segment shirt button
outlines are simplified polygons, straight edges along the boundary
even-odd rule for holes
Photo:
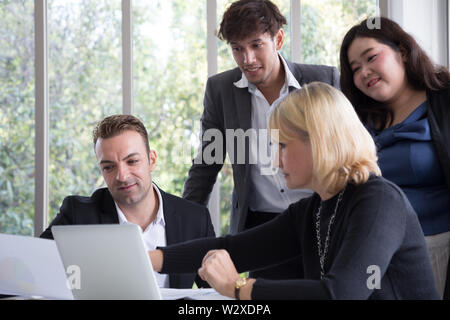
[[[283,193],[284,193],[284,189],[281,189],[280,192]]]

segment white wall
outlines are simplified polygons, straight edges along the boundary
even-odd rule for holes
[[[447,21],[448,13],[448,0],[380,0],[381,14],[390,18],[398,23],[409,33],[415,38],[422,47],[430,56],[434,62],[442,65],[449,66],[448,41],[448,25]]]

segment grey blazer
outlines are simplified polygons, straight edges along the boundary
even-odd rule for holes
[[[239,68],[231,70],[210,77],[207,82],[204,99],[204,110],[201,118],[202,134],[209,129],[216,129],[221,132],[223,140],[222,162],[210,164],[194,159],[184,186],[183,198],[205,205],[207,204],[218,174],[222,167],[227,153],[236,155],[236,145],[233,150],[226,150],[230,147],[226,140],[225,129],[239,129],[248,130],[251,126],[251,96],[247,88],[237,88],[233,83],[241,79],[242,73]],[[248,151],[245,164],[238,164],[237,161],[232,161],[234,187],[232,195],[232,208],[229,233],[234,234],[243,231],[248,211],[248,197],[251,184],[248,160]],[[324,82],[339,88],[339,77],[337,69],[330,66],[298,64],[286,61],[289,68],[293,75],[301,85],[316,81]],[[202,138],[201,153],[212,142]],[[289,87],[290,92],[295,88]],[[201,157],[200,152],[197,158]],[[247,151],[249,146],[245,146]]]

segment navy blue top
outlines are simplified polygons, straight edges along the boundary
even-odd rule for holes
[[[384,177],[399,185],[408,198],[417,214],[424,233],[427,236],[450,231],[450,198],[443,171],[430,135],[430,128],[427,118],[428,104],[426,100],[402,122],[386,129],[379,131],[368,128],[374,138],[378,151],[379,165]]]

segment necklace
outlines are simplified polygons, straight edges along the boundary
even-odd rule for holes
[[[322,244],[320,232],[320,222],[321,216],[322,200],[316,213],[316,230],[317,242],[318,252],[320,264],[320,279],[323,279],[324,275],[324,267],[329,245],[331,229],[335,219],[339,204],[345,191],[345,188],[339,193],[333,215],[331,217],[328,225],[327,232],[323,249],[322,248]]]

